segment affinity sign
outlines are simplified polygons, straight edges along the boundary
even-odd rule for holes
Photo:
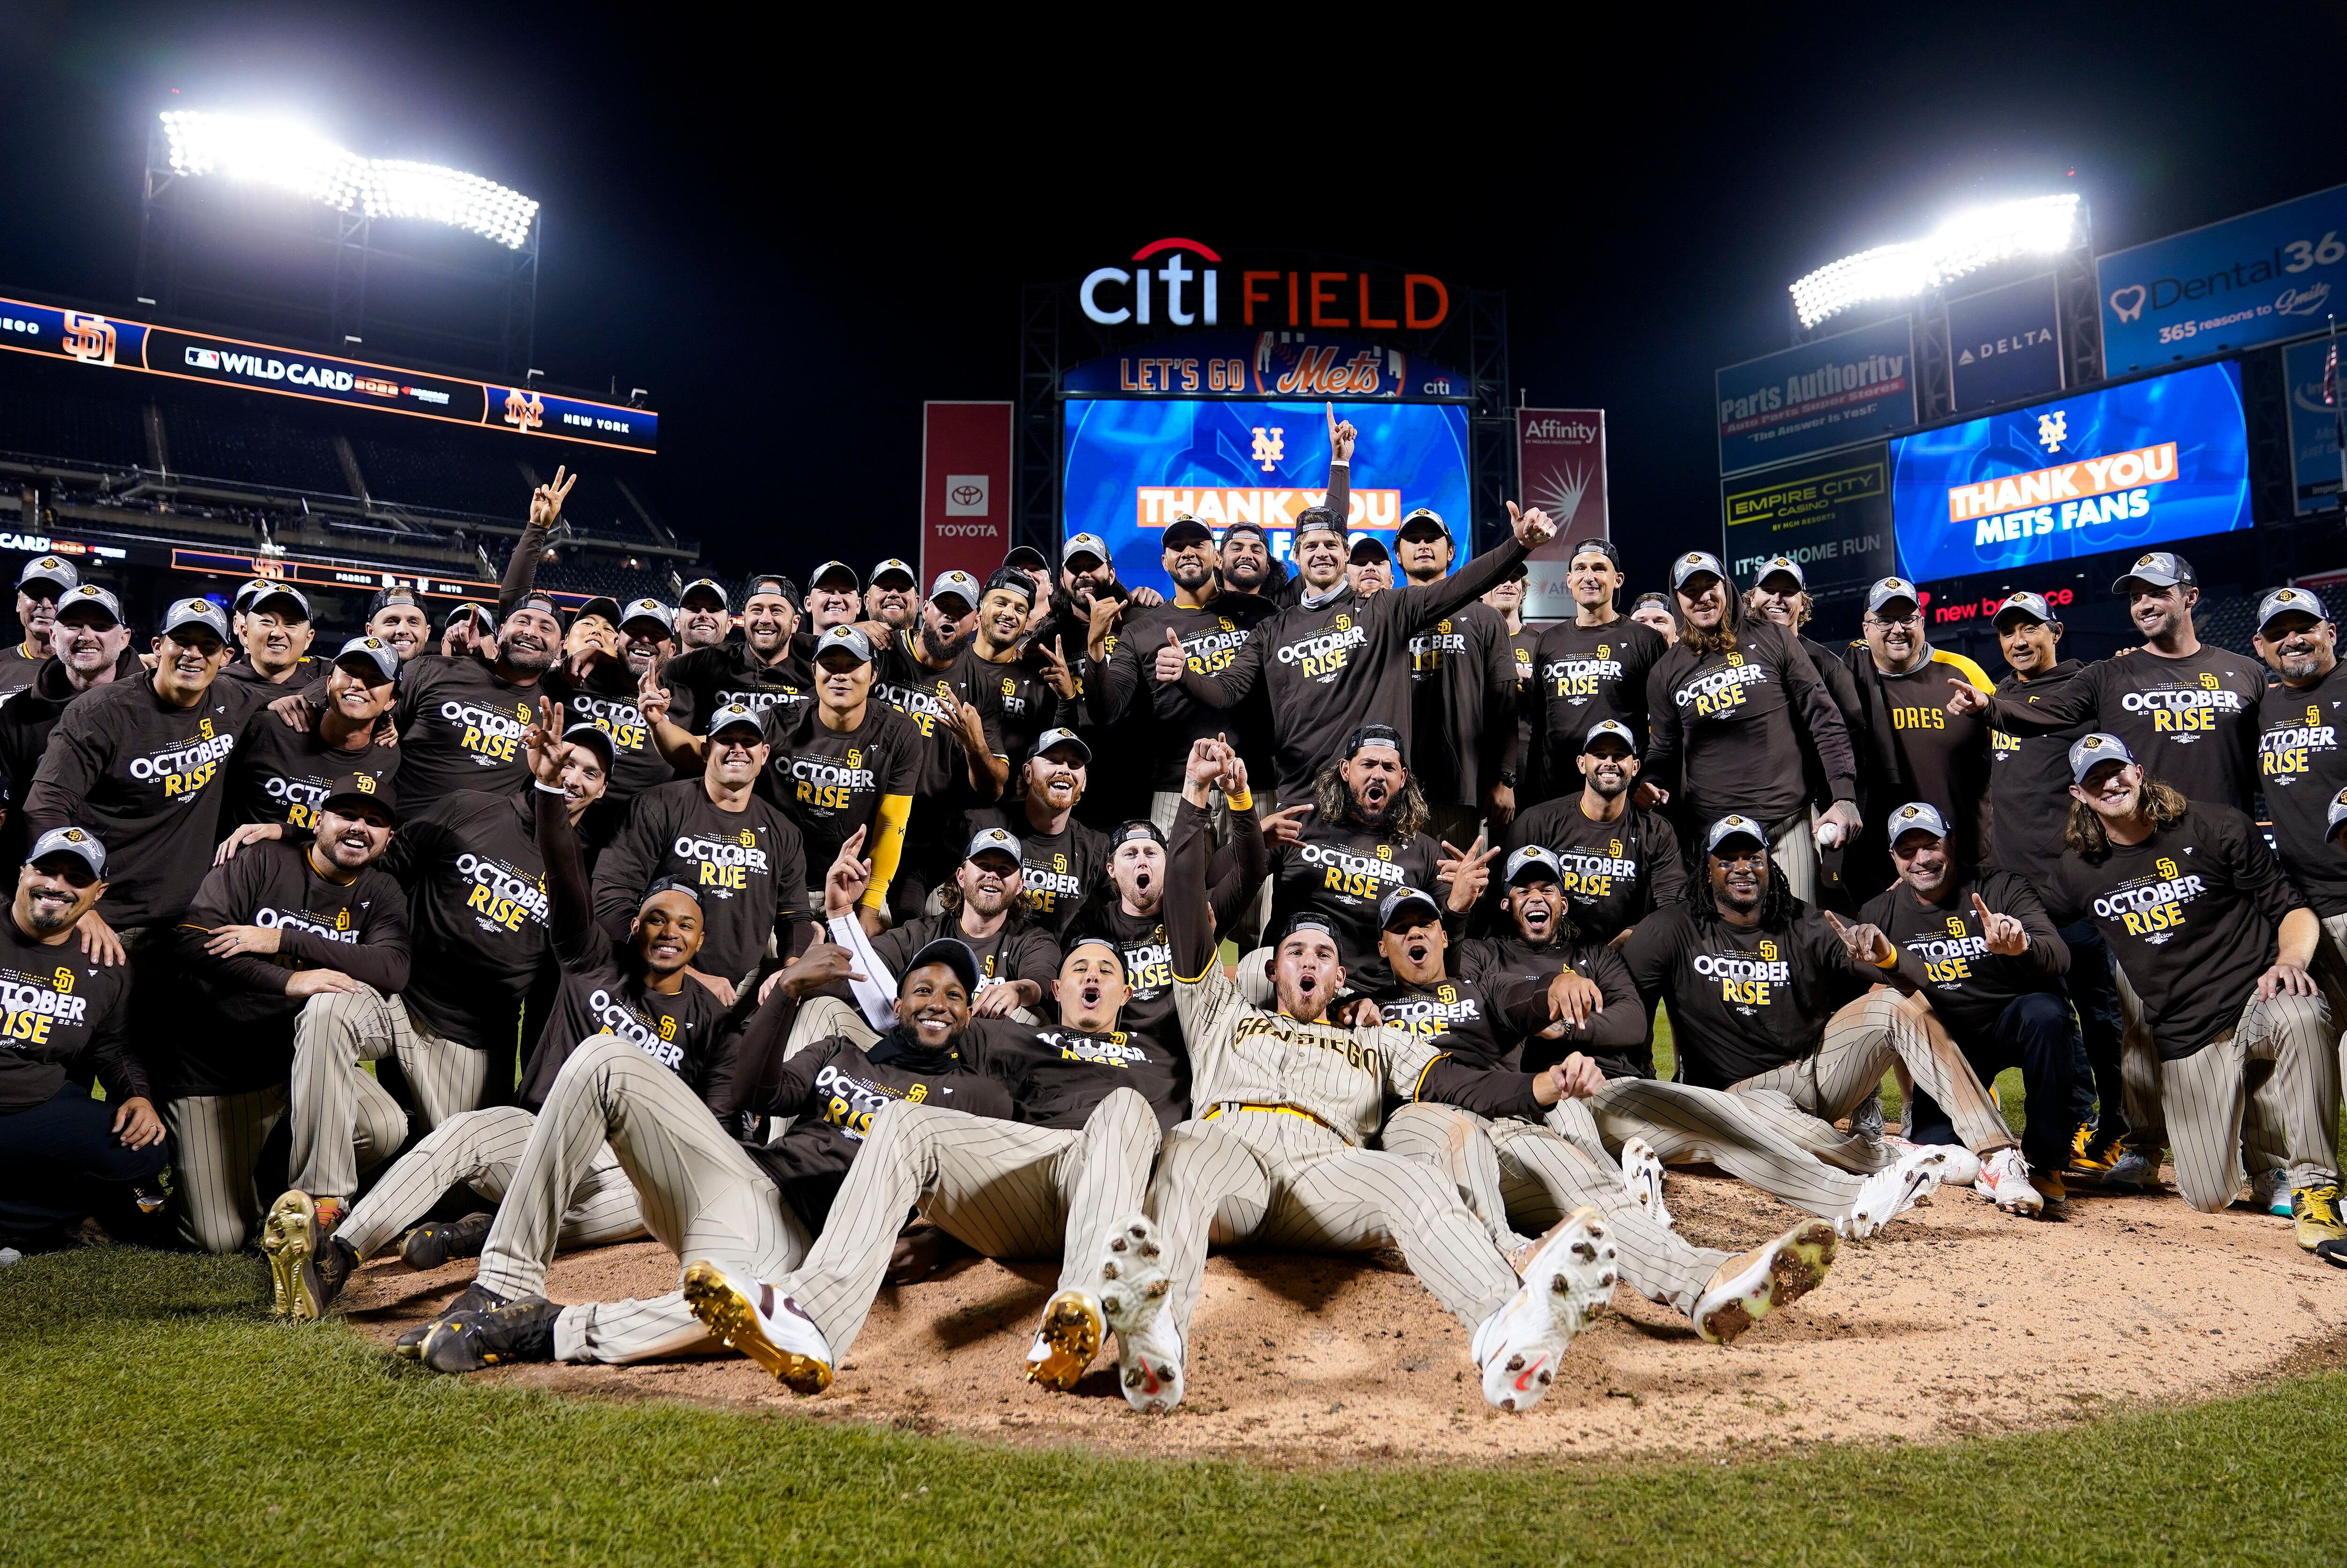
[[[2228,362],[2025,407],[1891,442],[1892,502],[1899,560],[1905,576],[1922,579],[1942,579],[2161,543],[2250,527],[2248,448],[2237,366]]]

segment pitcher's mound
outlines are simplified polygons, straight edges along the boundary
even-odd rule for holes
[[[562,1392],[676,1397],[1026,1443],[1084,1443],[1107,1450],[1163,1455],[1246,1454],[1278,1462],[1602,1455],[1663,1450],[1758,1451],[1830,1439],[1942,1439],[2057,1423],[2126,1403],[2177,1401],[2229,1391],[2347,1325],[2341,1276],[2296,1248],[2289,1222],[2241,1211],[2202,1216],[2174,1197],[2102,1197],[2075,1190],[2067,1225],[2006,1217],[1968,1191],[1944,1192],[1869,1243],[1845,1243],[1824,1286],[1727,1348],[1700,1343],[1681,1316],[1619,1288],[1613,1313],[1575,1343],[1552,1392],[1529,1416],[1501,1416],[1484,1406],[1467,1353],[1468,1335],[1392,1256],[1211,1259],[1194,1327],[1186,1403],[1166,1418],[1140,1418],[1124,1406],[1107,1355],[1072,1394],[1051,1394],[1024,1382],[1022,1359],[1057,1265],[974,1262],[881,1297],[829,1393],[798,1400],[744,1359],[723,1354],[634,1367],[531,1366],[481,1376]],[[1666,1196],[1688,1240],[1731,1250],[1754,1245],[1803,1217],[1737,1181],[1672,1173]],[[444,1306],[473,1272],[469,1263],[419,1276],[382,1261],[354,1277],[343,1300],[354,1323],[384,1339]],[[564,1302],[656,1296],[675,1286],[677,1260],[645,1241],[558,1257],[548,1294]]]

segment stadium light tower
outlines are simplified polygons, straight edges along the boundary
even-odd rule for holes
[[[185,320],[299,334],[334,353],[362,343],[425,362],[518,376],[533,357],[536,276],[544,222],[538,200],[480,175],[428,162],[364,157],[303,125],[267,117],[174,109],[151,123],[136,293]],[[378,231],[378,220],[405,220],[456,231],[442,241],[402,224]]]
[[[1789,286],[1799,321],[1805,331],[1842,312],[1866,303],[1913,298],[1983,268],[2025,256],[2058,257],[2077,244],[2079,197],[2073,191],[2006,202],[1954,214],[1922,240],[1878,247],[1837,260],[1807,274]]]

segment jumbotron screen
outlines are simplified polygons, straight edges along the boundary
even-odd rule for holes
[[[1950,579],[2099,553],[2138,548],[2250,527],[2248,444],[2239,368],[2228,361],[2025,406],[1890,442],[1894,528],[1901,569],[1912,580]]]
[[[1278,559],[1290,559],[1296,516],[1325,500],[1329,453],[1327,405],[1320,402],[1270,402],[1204,399],[1070,399],[1064,405],[1063,538],[1091,531],[1107,540],[1122,582],[1173,592],[1162,565],[1161,531],[1185,512],[1219,532],[1230,523],[1249,520],[1266,528]],[[1471,477],[1467,410],[1455,405],[1384,403],[1336,405],[1336,417],[1352,422],[1359,435],[1352,468],[1351,529],[1392,535],[1403,516],[1421,507],[1445,518],[1460,546],[1453,565],[1468,555]]]

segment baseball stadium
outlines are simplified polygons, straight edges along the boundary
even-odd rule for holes
[[[944,21],[945,50],[841,26],[845,71],[768,21],[98,5],[30,5],[11,17],[0,287],[0,844],[14,883],[0,949],[0,1551],[7,1563],[835,1562],[2155,1564],[2347,1562],[2323,1454],[2347,1447],[2347,679],[2326,601],[2347,593],[2347,175],[2331,81],[2347,8],[2293,5],[2258,25],[2164,6],[1639,26],[1563,17],[1547,57],[1643,69],[1484,102],[1499,15],[1424,46],[1313,42],[1353,97],[1307,124],[1276,80],[1229,70],[1265,41],[1089,33],[1122,93]]]

